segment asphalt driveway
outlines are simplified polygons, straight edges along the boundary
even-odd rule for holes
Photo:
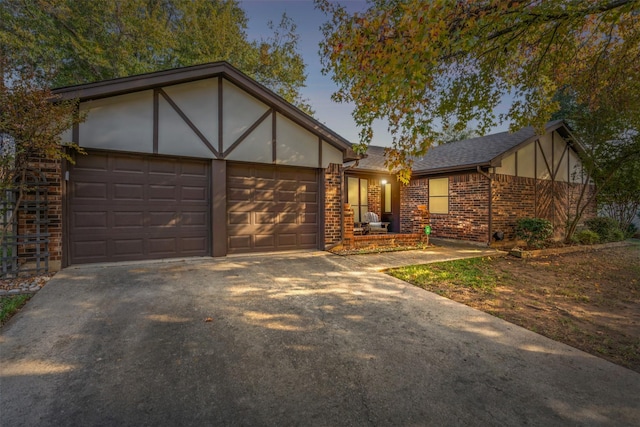
[[[73,268],[58,273],[0,333],[0,424],[6,426],[283,425],[640,425],[640,375],[475,310],[414,287],[376,271],[397,257],[341,257],[319,252]],[[410,255],[427,260],[429,253]]]

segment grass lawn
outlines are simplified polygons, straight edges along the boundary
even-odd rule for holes
[[[640,245],[605,249],[528,259],[508,257],[480,258],[406,267],[387,271],[393,276],[450,299],[460,302],[579,349],[640,372]]]
[[[31,298],[32,294],[24,294],[20,295],[5,296],[0,297],[0,325],[2,325],[14,314]]]

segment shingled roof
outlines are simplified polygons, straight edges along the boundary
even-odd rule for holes
[[[478,166],[482,167],[497,166],[502,158],[507,156],[522,146],[534,140],[538,137],[533,127],[527,127],[513,133],[504,132],[453,142],[430,148],[424,157],[414,159],[413,172],[414,176],[418,175],[461,170],[474,169]],[[384,147],[370,146],[367,152],[367,157],[360,160],[358,166],[354,169],[368,171],[389,172],[384,165]],[[563,120],[557,120],[546,124],[545,128],[547,133],[558,129],[564,136],[569,136],[569,130]]]

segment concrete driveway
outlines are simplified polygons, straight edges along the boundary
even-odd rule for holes
[[[1,332],[0,339],[0,424],[10,426],[315,425],[640,425],[640,375],[377,272],[386,258],[392,264],[399,254],[382,257],[341,257],[319,252],[73,268],[58,273]],[[404,256],[428,260],[441,255],[415,252]]]

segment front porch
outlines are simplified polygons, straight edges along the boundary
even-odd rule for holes
[[[412,213],[411,220],[412,228],[410,233],[392,233],[359,234],[358,232],[361,227],[355,227],[354,218],[354,212],[349,203],[345,203],[344,208],[344,236],[342,244],[342,249],[347,250],[374,250],[380,248],[409,247],[428,246],[429,242],[429,235],[424,228],[430,225],[430,215],[425,205],[420,205]]]

